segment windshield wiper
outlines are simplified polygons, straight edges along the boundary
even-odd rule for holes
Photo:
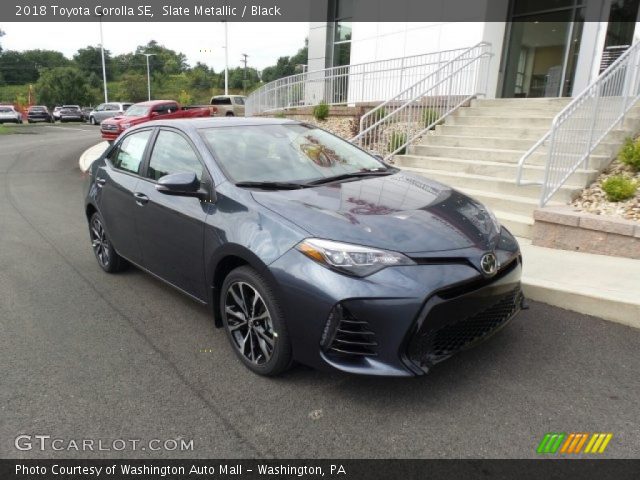
[[[305,185],[317,185],[355,178],[375,176],[386,176],[395,173],[396,169],[368,169],[358,171],[325,178],[320,179],[309,182]]]
[[[261,181],[244,181],[234,184],[238,187],[254,188],[274,190],[290,190],[306,188],[309,186],[305,184],[296,183],[292,182],[283,182]]]

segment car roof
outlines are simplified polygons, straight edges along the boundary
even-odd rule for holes
[[[217,128],[237,126],[283,125],[304,124],[302,122],[286,119],[271,118],[251,117],[235,117],[231,118],[223,117],[204,117],[202,118],[166,120],[153,120],[153,126],[159,126],[176,127],[184,131],[211,128]],[[138,125],[142,128],[151,126],[148,122]]]
[[[173,100],[151,100],[153,101],[149,101],[139,102],[134,105],[149,106],[154,106],[159,104],[168,103],[178,103],[177,101]],[[129,102],[124,102],[127,103]]]

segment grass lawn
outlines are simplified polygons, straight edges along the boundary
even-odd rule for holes
[[[13,133],[13,130],[9,128],[4,125],[0,125],[0,135],[9,134]]]

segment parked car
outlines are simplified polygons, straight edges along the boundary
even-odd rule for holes
[[[18,123],[18,124],[22,123],[22,114],[12,105],[0,105],[0,124],[9,122],[14,123]]]
[[[109,118],[121,115],[133,104],[129,102],[120,103],[122,102],[116,102],[114,103],[104,103],[99,105],[89,112],[88,117],[89,123],[96,125]]]
[[[60,110],[63,108],[60,106],[55,106],[53,110],[52,114],[54,118],[54,121],[59,121],[60,119]]]
[[[61,123],[72,121],[84,121],[84,115],[79,105],[63,105],[59,112],[60,118]]]
[[[245,101],[246,97],[239,95],[219,95],[212,97],[210,102],[215,108],[212,116],[224,116],[229,117],[236,116],[245,117]]]
[[[91,112],[92,110],[93,112],[93,107],[81,107],[81,109],[83,116],[83,120],[88,122],[89,120],[89,116]]]
[[[170,100],[158,100],[138,103],[133,105],[126,110],[124,114],[105,120],[101,123],[101,131],[103,140],[113,141],[124,131],[132,126],[158,119],[174,119],[183,118],[206,117],[212,116],[208,108],[195,108],[183,107],[177,102]]]
[[[295,361],[319,368],[333,368],[352,373],[397,376],[421,375],[446,358],[486,338],[506,325],[524,305],[520,281],[522,265],[518,242],[487,208],[464,194],[439,183],[386,164],[348,142],[314,126],[288,120],[211,118],[175,121],[154,121],[131,128],[91,167],[85,205],[91,243],[98,264],[105,272],[117,272],[131,262],[211,308],[216,326],[224,328],[235,354],[247,367],[258,374],[274,375],[284,371]]]
[[[40,122],[44,122],[53,123],[54,119],[51,113],[46,106],[33,106],[28,109],[27,115],[27,119],[28,123]]]

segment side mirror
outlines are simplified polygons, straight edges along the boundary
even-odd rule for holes
[[[201,185],[195,173],[190,172],[188,173],[178,173],[166,175],[160,178],[156,186],[156,190],[161,193],[168,195],[178,196],[193,197],[203,199],[207,198],[208,194],[205,190],[201,189]]]

